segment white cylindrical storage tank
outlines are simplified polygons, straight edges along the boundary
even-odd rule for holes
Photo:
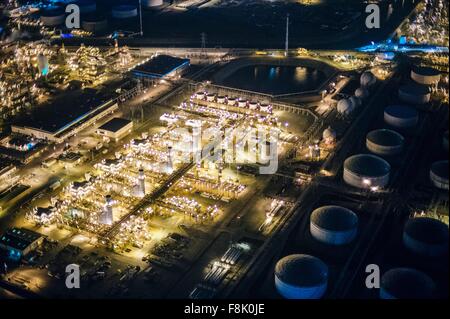
[[[313,211],[310,217],[310,230],[312,237],[323,243],[333,245],[344,245],[353,241],[357,234],[358,224],[358,218],[356,214],[350,210],[346,208],[338,206],[324,206]]]
[[[261,103],[260,106],[260,111],[266,113],[270,113],[270,105],[267,103]]]
[[[217,99],[217,103],[224,104],[226,101],[226,97],[224,96],[218,96]]]
[[[368,154],[360,154],[352,156],[345,160],[343,178],[346,183],[352,186],[364,189],[379,188],[385,187],[389,181],[391,167],[389,163],[377,156]]]
[[[444,223],[434,218],[422,217],[415,218],[410,218],[406,223],[403,232],[403,243],[407,249],[419,255],[426,257],[436,257],[441,256],[448,252],[449,230],[448,226]]]
[[[427,275],[417,270],[410,268],[395,268],[384,273],[381,279],[380,295],[380,299],[428,299],[432,298],[435,289],[435,285],[432,279]]]
[[[61,25],[65,22],[65,18],[66,18],[64,9],[59,7],[50,7],[50,8],[43,10],[40,17],[40,20],[43,25],[47,27],[55,27]]]
[[[429,67],[416,67],[411,70],[411,78],[416,82],[420,84],[427,85],[431,85],[439,83],[441,76],[441,74],[439,70]]]
[[[156,8],[163,5],[164,1],[162,0],[142,0],[142,6],[146,8]]]
[[[327,144],[331,144],[335,142],[337,137],[337,135],[336,131],[329,126],[328,128],[324,130],[322,135],[323,137],[324,142]]]
[[[116,19],[127,19],[134,18],[138,16],[138,10],[137,6],[133,5],[117,5],[112,8],[112,17]]]
[[[83,17],[82,22],[82,28],[86,31],[94,33],[98,33],[106,31],[108,27],[108,22],[106,18],[101,14],[97,13],[93,13]]]
[[[216,97],[217,96],[213,93],[210,93],[206,95],[206,100],[209,102],[214,102]]]
[[[233,106],[235,106],[237,101],[237,99],[232,97],[229,97],[228,100],[228,105]]]
[[[197,92],[195,96],[197,98],[195,99],[204,100],[206,95],[205,94],[204,92]]]
[[[442,144],[443,144],[443,148],[447,153],[449,150],[449,131],[447,130],[448,131],[444,132]]]
[[[391,156],[396,155],[402,152],[404,143],[404,139],[402,135],[392,130],[384,129],[380,129],[369,132],[366,137],[366,146],[368,150],[375,154],[383,156]]]
[[[449,161],[447,160],[442,160],[444,161],[440,161],[433,163],[430,169],[430,178],[435,187],[436,187],[443,190],[449,190]]]
[[[350,115],[354,110],[354,106],[352,102],[348,99],[342,99],[338,102],[337,107],[337,111],[341,114],[346,115]]]
[[[241,107],[242,108],[247,106],[247,101],[245,100],[239,99],[238,102],[238,107]]]
[[[275,287],[280,295],[287,299],[319,299],[325,294],[328,284],[328,266],[322,261],[320,259],[313,256],[302,254],[295,254],[283,258],[276,264],[275,271]]]
[[[374,74],[369,71],[363,72],[360,78],[360,83],[361,87],[365,88],[369,88],[375,84],[376,82],[376,78]]]
[[[257,110],[258,104],[256,101],[252,101],[250,102],[249,103],[249,109],[253,110]]]
[[[424,104],[429,102],[431,97],[431,92],[429,87],[427,86],[415,83],[412,83],[401,86],[399,89],[399,97],[401,101],[412,104]]]
[[[358,98],[362,100],[363,100],[369,97],[370,94],[368,90],[364,88],[360,87],[361,88],[356,89],[354,95]]]
[[[400,128],[404,129],[409,128],[416,126],[419,120],[419,115],[417,110],[407,106],[397,105],[393,105],[387,107],[384,112],[384,119],[385,123],[393,127]]]

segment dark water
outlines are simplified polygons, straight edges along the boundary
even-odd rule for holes
[[[321,71],[311,68],[306,67],[284,66],[262,65],[244,67],[238,70],[220,83],[221,85],[268,94],[275,95],[314,90],[318,88],[326,79],[326,75]]]

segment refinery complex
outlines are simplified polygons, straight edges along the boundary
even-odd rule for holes
[[[365,31],[365,1],[303,1],[139,0],[135,1],[57,0],[28,1],[10,0],[0,2],[0,243],[0,299],[266,299],[448,299],[449,189],[449,121],[448,2],[440,0],[370,1],[380,6],[382,29]],[[80,10],[79,27],[68,27],[69,5]],[[380,272],[379,287],[369,287],[367,276],[374,266]],[[68,266],[77,268],[78,276],[70,287]]]

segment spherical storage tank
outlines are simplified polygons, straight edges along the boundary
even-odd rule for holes
[[[355,107],[355,105],[348,99],[342,99],[338,102],[337,107],[337,111],[341,114],[345,115],[349,115],[354,111]]]
[[[433,280],[427,275],[417,270],[410,268],[395,268],[384,273],[381,279],[380,296],[381,299],[428,299],[432,298],[435,287]]]
[[[433,68],[429,67],[416,67],[411,70],[411,78],[416,82],[420,84],[427,85],[437,84],[440,80],[441,75],[439,71]]]
[[[425,217],[418,217],[416,218],[410,218],[406,223],[403,232],[403,243],[407,249],[419,255],[426,257],[437,257],[443,255],[448,251],[449,229],[447,225],[437,219]]]
[[[352,156],[345,160],[343,178],[346,183],[352,186],[360,188],[385,187],[388,184],[390,175],[390,164],[378,156],[366,154],[361,154]]]
[[[330,126],[328,128],[324,130],[322,136],[323,134],[323,140],[328,144],[334,143],[336,141],[337,135],[336,131]]]
[[[366,146],[368,150],[377,155],[385,156],[389,156],[396,155],[402,152],[404,143],[404,139],[402,135],[392,130],[384,129],[380,129],[369,132],[366,137]]]
[[[354,95],[358,98],[362,100],[368,98],[370,94],[368,90],[364,88],[360,87],[361,88],[356,89]]]
[[[444,161],[439,161],[432,164],[430,171],[430,178],[435,187],[445,190],[449,190],[449,164],[448,160],[442,160]]]
[[[324,206],[313,211],[310,217],[310,232],[313,237],[320,242],[332,245],[342,245],[350,243],[356,237],[358,225],[358,218],[356,214],[350,210],[346,208],[338,206]]]
[[[86,31],[94,33],[97,33],[102,32],[107,30],[108,26],[108,22],[106,18],[102,14],[98,13],[93,13],[83,16],[82,21],[82,28]]]
[[[163,5],[164,1],[162,0],[142,0],[142,6],[148,8],[153,8],[158,7]]]
[[[355,96],[351,96],[349,99],[350,101],[353,105],[355,109],[360,106],[361,106],[362,102],[359,98]]]
[[[404,129],[413,127],[417,125],[419,118],[417,110],[407,106],[397,105],[393,105],[387,107],[384,112],[384,119],[385,123],[391,126]]]
[[[65,12],[63,8],[59,7],[50,7],[42,11],[40,18],[41,23],[45,26],[49,27],[53,27],[61,25],[65,22]]]
[[[117,5],[119,6],[114,6],[112,9],[112,17],[116,19],[127,19],[137,17],[138,13],[138,9],[137,6],[131,5]]]
[[[430,102],[431,95],[430,88],[427,86],[415,83],[412,83],[401,86],[399,89],[399,96],[400,100],[407,103],[416,104],[424,104]]]
[[[363,73],[362,74],[360,78],[360,83],[361,87],[365,88],[369,88],[375,84],[376,82],[376,78],[373,73],[369,72],[371,71],[367,71]]]
[[[275,271],[275,286],[280,295],[287,299],[319,299],[325,294],[328,284],[328,266],[318,258],[309,255],[301,254],[295,254],[283,258],[276,264]]]

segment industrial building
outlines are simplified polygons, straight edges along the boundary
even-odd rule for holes
[[[426,85],[431,85],[439,83],[441,76],[440,71],[430,67],[416,67],[411,70],[411,78],[416,82],[419,84]]]
[[[44,238],[42,235],[30,230],[22,228],[12,228],[7,230],[4,234],[0,236],[0,249],[3,249],[7,251],[10,258],[15,260],[19,260],[37,248],[42,244]]]
[[[417,111],[413,108],[408,106],[398,105],[392,105],[385,108],[384,115],[384,119],[385,123],[393,127],[403,129],[411,128],[417,125],[419,119],[419,115]]]
[[[133,126],[133,122],[129,120],[121,118],[114,118],[100,126],[96,131],[96,133],[104,137],[112,140],[117,142],[118,141],[127,135],[132,132]]]
[[[430,102],[431,96],[431,91],[429,87],[421,84],[415,83],[411,83],[403,85],[399,88],[398,95],[399,93],[399,99],[403,102],[414,104],[425,104]]]
[[[358,226],[358,218],[356,214],[350,210],[346,208],[338,206],[323,206],[313,211],[310,217],[310,231],[312,236],[317,240],[323,243],[331,245],[342,245],[347,244],[353,241],[357,234]]]
[[[424,273],[411,268],[394,268],[384,273],[381,279],[380,299],[428,299],[432,298],[435,289],[435,285],[432,279]]]
[[[380,129],[369,132],[366,137],[366,146],[368,150],[377,155],[384,156],[392,156],[400,154],[402,152],[404,144],[404,139],[402,135],[392,130],[384,129]]]
[[[442,161],[438,161],[432,164],[431,168],[430,169],[430,178],[434,186],[440,189],[445,190],[449,190],[449,162],[448,160],[444,160]]]
[[[366,154],[360,154],[352,156],[345,160],[343,178],[346,183],[352,186],[364,189],[370,189],[375,191],[386,186],[389,182],[390,172],[391,168],[390,164],[378,156]]]
[[[407,249],[416,254],[426,257],[436,257],[441,256],[448,252],[449,238],[449,229],[447,225],[437,219],[425,217],[420,217],[416,218],[410,218],[405,225],[403,233],[403,243]]]
[[[188,68],[190,64],[190,60],[166,55],[158,55],[145,62],[140,64],[132,70],[132,74],[136,77],[140,78],[161,79],[174,77],[180,75]]]
[[[85,90],[85,91],[70,97],[60,97],[50,102],[35,109],[29,114],[16,119],[11,127],[12,132],[33,137],[38,139],[60,143],[80,131],[112,113],[118,109],[118,103],[106,96],[98,95],[96,90]]]
[[[321,299],[327,290],[328,282],[328,266],[318,258],[313,256],[302,254],[295,254],[283,258],[277,262],[275,269],[275,287],[280,295],[287,299]]]

